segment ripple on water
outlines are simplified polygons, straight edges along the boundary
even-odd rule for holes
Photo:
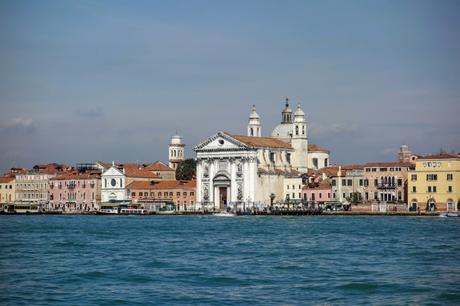
[[[305,217],[251,217],[239,218],[187,217],[158,217],[145,218],[78,216],[0,216],[0,302],[9,305],[53,305],[84,304],[90,305],[203,304],[225,305],[264,304],[415,304],[433,303],[456,305],[460,303],[460,244],[456,243],[460,222],[440,222],[437,218]]]

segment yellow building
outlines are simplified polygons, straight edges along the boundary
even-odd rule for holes
[[[3,176],[5,177],[0,177],[0,206],[4,206],[6,204],[13,203],[15,200],[15,194],[16,190],[15,185],[15,177],[9,176]]]
[[[408,172],[408,195],[409,207],[412,211],[416,210],[425,211],[456,211],[460,210],[460,158],[458,155],[444,154],[439,154],[419,158],[416,162],[415,170]]]

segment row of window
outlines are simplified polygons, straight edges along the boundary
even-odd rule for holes
[[[360,201],[364,199],[365,201],[369,200],[369,193],[365,191],[364,195],[358,192],[353,193],[353,192],[348,193],[350,194],[343,193],[342,196],[343,198],[347,198],[351,200],[356,200]],[[396,200],[396,195],[386,192],[387,193],[378,192],[374,192],[374,200],[378,200],[379,198],[383,201],[387,201]],[[401,191],[398,191],[397,196],[398,194],[398,200],[402,200],[402,195]],[[333,192],[333,198],[337,200],[337,194]]]
[[[389,172],[396,171],[402,171],[402,168],[400,167],[389,167],[391,168],[384,167],[380,168],[375,167],[371,168],[366,168],[366,172],[384,172],[391,171]]]
[[[0,189],[2,189],[3,187],[4,186],[4,189],[12,189],[12,186],[14,185],[4,185],[0,185]]]
[[[25,176],[21,175],[17,175],[19,176],[16,176],[16,181],[23,181],[40,180],[45,180],[49,178],[49,176],[45,175],[29,175]]]
[[[22,190],[39,190],[47,189],[47,183],[26,184],[22,184],[22,183],[20,184],[16,184],[16,188]]]
[[[18,199],[46,199],[48,194],[46,193],[18,193],[17,196]]]
[[[157,196],[158,197],[163,197],[161,196],[168,197],[173,197],[174,193],[172,192],[163,192],[165,193],[160,192],[156,193],[151,191],[149,196],[149,192],[139,192],[138,195],[140,197],[149,197],[147,196],[153,197]],[[194,192],[188,192],[190,193],[184,192],[182,192],[182,197],[186,198],[187,194],[189,194],[191,198],[192,197],[194,196]],[[181,192],[176,192],[176,197],[180,197],[181,196]],[[136,192],[131,192],[131,196],[134,197],[136,196]]]
[[[75,192],[71,192],[67,193],[67,200],[70,201],[76,201],[77,199],[77,193]],[[82,193],[80,196],[81,199],[85,201],[86,199],[86,193]],[[91,200],[94,200],[95,198],[95,194],[93,191],[91,194]],[[62,201],[62,193],[59,193],[59,201]],[[53,194],[50,195],[50,200],[53,200]]]
[[[301,189],[303,187],[300,185],[298,185],[298,189]],[[287,189],[289,190],[290,189],[290,185],[287,185]],[[292,185],[292,189],[294,190],[295,189],[295,185]]]
[[[427,174],[426,176],[426,180],[429,181],[437,181],[438,177],[437,174]],[[446,177],[447,181],[452,181],[453,179],[453,174],[447,174]],[[411,177],[411,181],[417,181],[417,174],[412,174]]]
[[[437,191],[437,186],[428,186],[427,188],[427,192],[430,193],[436,193]],[[453,187],[452,186],[448,186],[447,192],[450,193],[454,192],[453,191]],[[413,186],[412,189],[412,193],[416,193],[417,191],[417,190],[416,186]]]

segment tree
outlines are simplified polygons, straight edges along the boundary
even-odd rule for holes
[[[190,180],[196,176],[196,161],[193,159],[186,159],[179,164],[176,170],[176,180]]]

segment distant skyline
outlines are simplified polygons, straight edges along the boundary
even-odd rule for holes
[[[14,166],[30,167],[35,164],[54,162],[71,164],[94,161],[139,162],[167,161],[169,139],[177,132],[185,139],[187,158],[194,158],[193,146],[220,130],[245,135],[248,116],[254,103],[261,118],[263,135],[267,137],[280,121],[285,98],[289,97],[293,110],[300,102],[307,116],[309,141],[331,150],[331,163],[345,164],[396,160],[399,146],[406,143],[413,152],[421,154],[436,153],[441,149],[460,152],[460,2],[456,1],[418,1],[0,1],[0,168],[2,172]]]

